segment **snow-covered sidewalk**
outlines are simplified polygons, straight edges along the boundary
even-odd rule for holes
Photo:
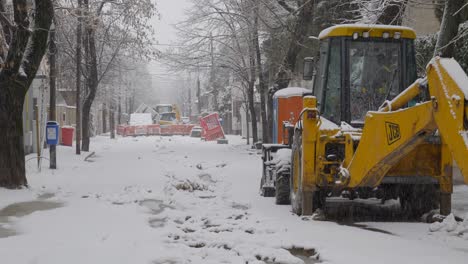
[[[97,136],[92,144],[95,155],[84,162],[85,155],[75,156],[73,148],[59,147],[58,171],[44,168],[39,173],[35,167],[35,160],[28,161],[28,177],[30,188],[18,191],[0,190],[0,263],[26,264],[33,263],[56,264],[87,263],[112,264],[123,263],[299,263],[426,263],[466,263],[468,258],[468,240],[464,237],[442,232],[429,232],[430,224],[416,223],[364,223],[368,226],[389,232],[383,233],[335,223],[304,220],[290,213],[290,206],[275,206],[272,198],[263,198],[258,195],[259,178],[261,174],[260,158],[255,151],[249,149],[239,137],[229,137],[229,146],[187,137],[146,137],[109,139]],[[468,187],[461,186],[456,189],[454,204],[461,213],[468,207]]]

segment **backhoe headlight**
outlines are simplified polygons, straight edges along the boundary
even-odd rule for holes
[[[358,32],[354,32],[353,35],[353,40],[354,40],[358,39],[359,35],[359,33]]]
[[[390,33],[388,32],[384,32],[382,36],[384,39],[388,39],[390,35]]]
[[[370,34],[368,31],[367,32],[363,32],[363,37],[365,38],[369,38]]]
[[[394,35],[394,39],[400,39],[401,37],[401,32],[395,32]]]

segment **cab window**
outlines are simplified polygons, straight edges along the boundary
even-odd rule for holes
[[[396,96],[399,92],[400,83],[400,43],[394,42],[366,41],[350,41],[348,44],[348,62],[350,90],[350,107],[351,123],[363,123],[365,116],[368,111],[376,111],[386,100],[390,100]]]
[[[326,118],[338,124],[341,120],[341,51],[340,47],[341,43],[340,39],[331,39],[328,58],[328,66],[326,72],[326,82],[324,88],[324,105],[322,108],[322,115]]]

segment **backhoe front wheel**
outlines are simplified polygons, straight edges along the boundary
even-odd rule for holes
[[[290,199],[292,210],[292,212],[298,215],[312,215],[316,210],[320,208],[324,208],[325,202],[325,197],[324,192],[320,190],[312,191],[303,191],[302,180],[302,136],[300,132],[296,130],[294,134],[293,142],[292,147],[291,168],[290,181]]]
[[[300,132],[296,130],[294,134],[292,146],[291,166],[290,187],[290,197],[292,212],[298,215],[302,215],[302,183],[301,185],[302,179],[301,163],[302,155],[302,138]]]

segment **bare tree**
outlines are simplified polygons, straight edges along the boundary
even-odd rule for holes
[[[23,139],[22,113],[25,96],[36,74],[47,47],[48,32],[52,22],[54,12],[52,2],[48,0],[34,0],[34,9],[29,6],[27,0],[13,0],[12,13],[7,13],[6,0],[0,0],[0,23],[1,27],[0,42],[0,86],[0,187],[17,188],[27,185]],[[32,28],[29,20],[31,16],[33,19]]]
[[[189,18],[177,27],[181,34],[180,42],[185,44],[178,49],[166,52],[165,57],[168,64],[175,70],[196,72],[208,65],[213,65],[212,61],[216,61],[215,70],[222,73],[226,68],[234,80],[240,83],[240,87],[244,88],[248,97],[248,107],[250,114],[254,141],[258,141],[257,122],[257,115],[255,109],[255,85],[257,74],[257,68],[261,69],[257,64],[256,46],[258,49],[258,30],[255,34],[255,14],[252,9],[255,5],[252,0],[224,0],[220,1],[206,0],[194,0],[194,7],[189,13]],[[215,101],[219,100],[218,95],[221,89],[230,85],[219,80],[211,81],[216,78],[210,74],[210,91],[216,96]]]
[[[356,11],[357,16],[354,20],[362,23],[373,24],[398,25],[402,24],[407,4],[410,0],[354,0],[353,2],[356,7]]]
[[[465,0],[446,0],[445,5],[441,26],[438,37],[434,53],[434,56],[450,57],[454,57],[454,50],[455,42],[454,40],[458,33],[460,23],[467,19],[462,16],[462,10],[465,6]]]
[[[259,27],[260,5],[260,0],[254,0],[253,5],[253,43],[256,55],[257,67],[257,75],[259,83],[258,89],[260,96],[260,104],[261,102],[260,110],[262,125],[262,138],[263,142],[267,143],[271,142],[271,135],[268,122],[266,102],[268,94],[267,93],[268,90],[264,79],[262,63],[262,58],[260,46],[259,41]]]
[[[75,82],[76,92],[75,94],[76,98],[76,154],[79,155],[81,154],[81,134],[82,128],[81,130],[82,125],[81,120],[81,79],[82,75],[81,71],[82,57],[82,21],[83,23],[82,14],[82,0],[78,0],[78,4],[77,13],[78,18],[76,28],[76,44],[75,55],[76,77],[76,84]]]
[[[82,112],[82,150],[89,151],[90,135],[91,108],[97,94],[99,84],[101,81],[112,68],[117,57],[125,51],[127,56],[152,56],[152,29],[147,22],[155,13],[155,6],[150,0],[116,1],[101,1],[93,2],[95,9],[93,9],[89,0],[84,0],[84,4],[85,14],[87,21],[85,28],[85,49],[87,61],[86,62],[86,92],[83,103]],[[106,4],[112,7],[106,10]],[[99,45],[96,40],[102,40]],[[98,35],[100,39],[95,38]]]
[[[297,7],[288,6],[284,1],[278,1],[278,3],[293,16],[292,27],[289,37],[289,42],[287,46],[287,51],[283,59],[283,61],[276,75],[275,81],[276,89],[282,89],[288,87],[289,83],[291,80],[292,76],[296,70],[296,64],[297,58],[303,47],[308,34],[309,30],[313,23],[315,1],[311,0],[301,0],[297,1]]]

